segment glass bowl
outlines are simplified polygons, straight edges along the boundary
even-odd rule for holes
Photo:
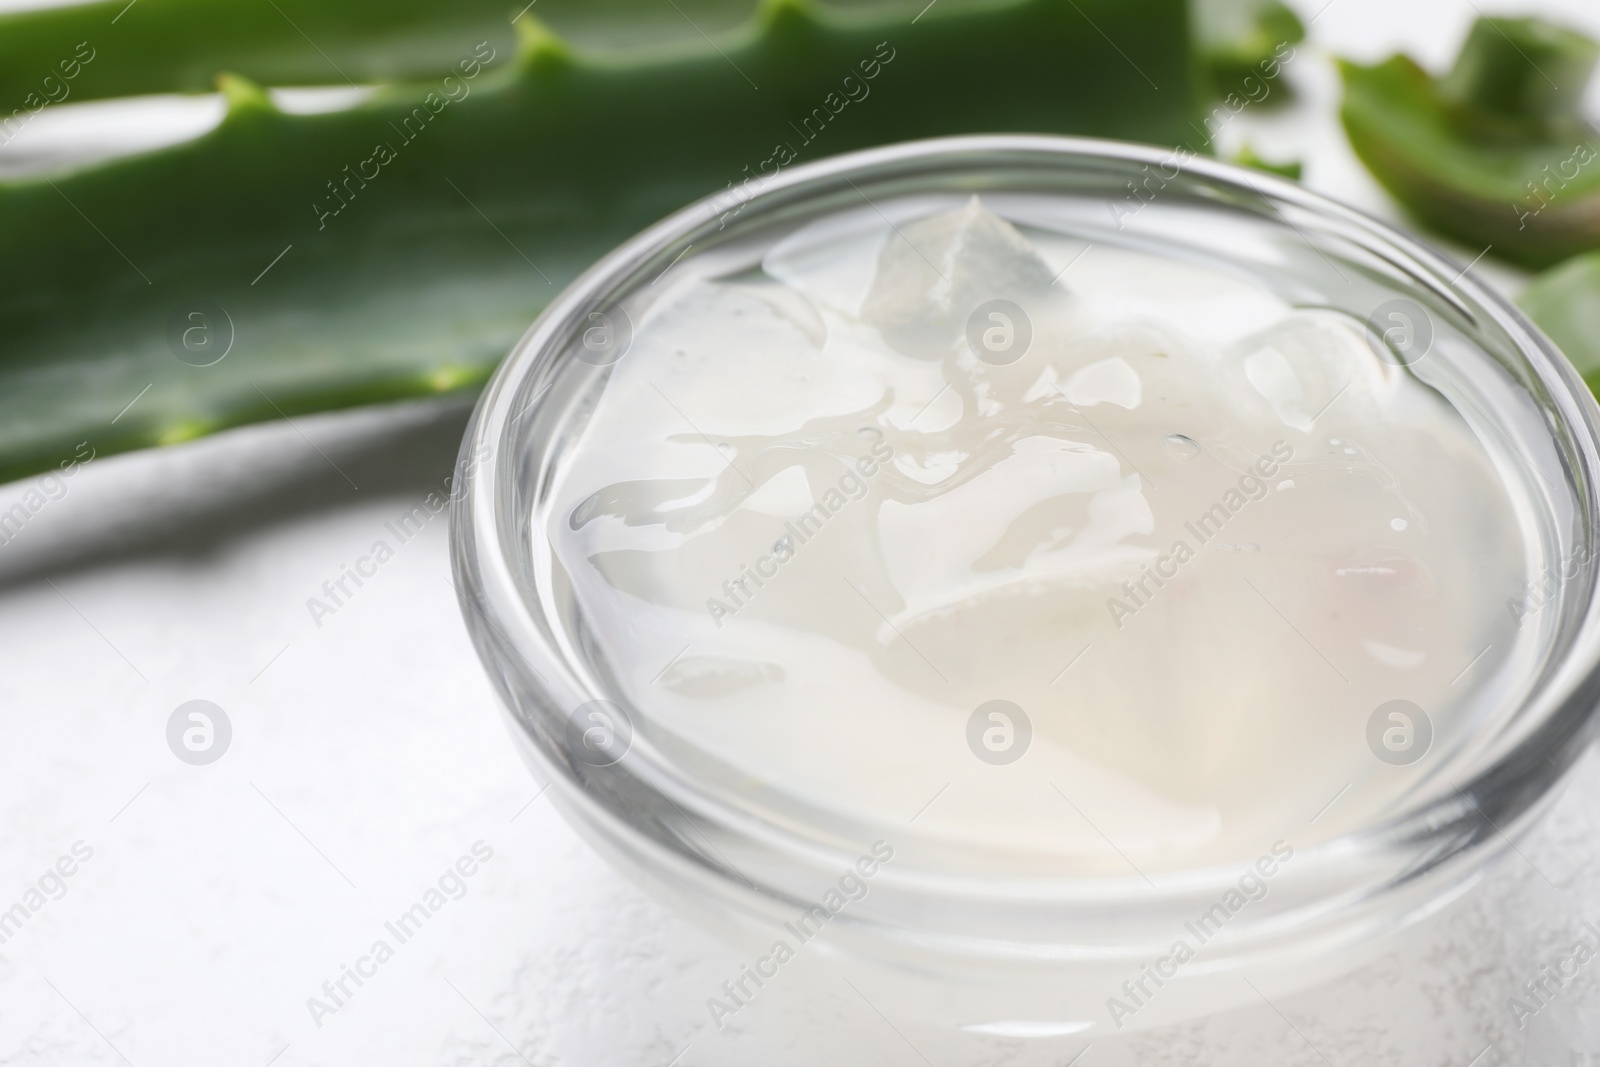
[[[1281,179],[1177,151],[1100,141],[1028,136],[978,136],[924,141],[859,152],[746,180],[655,225],[600,261],[556,298],[509,355],[482,396],[464,442],[452,529],[454,570],[467,627],[498,691],[521,751],[564,815],[610,861],[678,909],[739,945],[750,962],[706,995],[709,1017],[720,1026],[770,982],[804,974],[888,1013],[981,1033],[1036,1038],[1147,1027],[1290,992],[1356,965],[1467,890],[1533,821],[1594,731],[1600,628],[1593,602],[1597,407],[1578,375],[1522,315],[1437,252],[1373,219]],[[1382,805],[1361,809],[1349,784],[1280,824],[1292,828],[1256,849],[1080,868],[1004,840],[942,836],[917,819],[944,791],[902,797],[902,817],[828,800],[753,772],[657,713],[647,678],[672,666],[674,635],[624,633],[631,622],[593,614],[566,569],[553,493],[605,386],[662,296],[686,278],[723,277],[756,267],[781,241],[837,218],[875,216],[890,227],[978,194],[1001,215],[1094,245],[1216,267],[1300,306],[1360,324],[1376,354],[1443,396],[1471,429],[1518,506],[1527,559],[1490,561],[1519,575],[1486,649],[1460,673],[1461,711],[1435,736],[1406,703],[1379,706],[1346,741],[1374,754],[1362,780],[1381,783]],[[1425,735],[1414,758],[1384,755],[1392,725]],[[890,734],[870,743],[916,750],[931,739]],[[847,731],[819,747],[862,744]],[[977,760],[970,774],[1005,774]],[[1306,686],[1332,684],[1308,671]]]

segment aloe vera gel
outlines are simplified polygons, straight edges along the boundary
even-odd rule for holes
[[[1541,566],[1522,495],[1488,437],[1429,378],[1414,315],[1382,308],[1375,321],[1300,301],[1240,271],[1134,244],[1085,243],[1029,209],[1025,198],[932,197],[920,205],[840,211],[786,234],[754,267],[677,269],[659,278],[556,473],[542,530],[587,641],[654,744],[696,753],[725,790],[883,826],[932,847],[1002,850],[1013,864],[1074,876],[1121,875],[1226,861],[1370,821],[1467,739],[1496,691],[1532,653],[1540,622],[1506,609]]]

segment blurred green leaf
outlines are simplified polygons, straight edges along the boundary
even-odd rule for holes
[[[1021,0],[975,7],[944,1],[915,19],[902,10],[820,11],[802,0],[776,0],[745,26],[712,40],[627,56],[570,49],[523,16],[513,57],[488,42],[463,46],[449,78],[384,89],[347,111],[287,116],[248,80],[224,79],[230,110],[219,128],[188,143],[73,171],[0,185],[0,479],[49,468],[87,439],[102,455],[286,415],[478,386],[555,292],[611,247],[674,209],[773,167],[786,147],[795,162],[890,141],[967,132],[1015,131],[1076,133],[1176,145],[1191,135],[1198,108],[1188,13],[1184,0]]]
[[[1277,0],[1194,0],[1195,33],[1210,96],[1220,100],[1232,94],[1275,106],[1293,99],[1287,82],[1279,81],[1278,68],[1305,37],[1305,26],[1294,12]],[[1273,92],[1262,96],[1258,90],[1262,83],[1274,83]]]
[[[1271,162],[1260,156],[1252,145],[1247,143],[1236,154],[1233,160],[1237,164],[1277,175],[1296,181],[1301,180],[1303,165],[1297,160],[1278,162]]]
[[[1474,28],[1451,74],[1439,80],[1402,55],[1373,66],[1341,63],[1345,86],[1342,118],[1353,148],[1377,179],[1423,224],[1472,247],[1491,247],[1494,255],[1531,267],[1546,267],[1600,243],[1600,136],[1582,121],[1578,108],[1595,63],[1597,45],[1579,35],[1532,19],[1483,19]]]
[[[1590,253],[1573,259],[1538,276],[1522,294],[1518,302],[1535,322],[1562,350],[1581,373],[1592,390],[1600,391],[1600,253]]]

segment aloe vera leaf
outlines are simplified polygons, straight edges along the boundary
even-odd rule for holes
[[[1478,116],[1514,127],[1524,126],[1535,132],[1579,119],[1585,90],[1600,54],[1600,44],[1576,32],[1535,18],[1481,18],[1475,22],[1452,70],[1438,81],[1439,95],[1466,117]]]
[[[276,0],[230,4],[209,0],[96,0],[0,15],[0,144],[27,123],[30,111],[49,101],[78,101],[153,94],[210,92],[217,72],[228,71],[267,86],[391,83],[444,73],[480,40],[504,56],[514,52],[516,21],[532,13],[566,39],[581,45],[611,47],[698,40],[733,28],[753,13],[757,0],[536,0],[537,7],[522,0],[384,0]],[[1239,89],[1284,44],[1299,42],[1305,31],[1295,14],[1277,0],[1194,0],[1194,29],[1204,71],[1217,98]],[[915,16],[923,5],[912,0],[853,0],[849,8]],[[95,58],[82,64],[80,46]],[[1281,91],[1271,101],[1289,98]]]
[[[226,78],[229,109],[219,128],[191,142],[62,174],[0,185],[0,479],[48,468],[88,438],[102,455],[286,415],[476,387],[555,292],[611,246],[681,205],[754,174],[786,144],[800,161],[891,140],[978,131],[1069,132],[1179,144],[1197,111],[1186,8],[1181,0],[1025,0],[973,9],[940,3],[918,19],[819,11],[800,0],[779,0],[735,34],[645,58],[580,53],[533,28],[512,63],[453,81],[465,98],[439,105],[446,83],[390,88],[343,112],[284,115],[251,83]],[[220,348],[230,322],[233,346],[219,363],[199,368],[176,359],[167,337],[169,321],[213,305],[227,312],[189,326]],[[336,214],[331,182],[348,189]],[[387,145],[393,161],[373,164]]]
[[[511,56],[516,45],[513,18],[525,9],[571,40],[607,45],[699,39],[699,34],[723,32],[751,16],[756,0],[676,0],[677,5],[647,0],[540,0],[524,9],[525,0],[271,0],[220,3],[213,0],[95,0],[88,3],[0,14],[0,142],[4,142],[7,117],[13,129],[25,124],[28,108],[48,100],[77,101],[152,94],[211,92],[218,72],[226,70],[263,84],[277,86],[362,84],[403,81],[446,73],[481,40],[503,56]],[[89,63],[74,62],[81,43],[94,55]]]
[[[1573,363],[1593,391],[1600,392],[1600,253],[1589,253],[1575,258],[1537,276],[1518,299],[1518,303]]]
[[[1600,135],[1581,121],[1577,106],[1595,65],[1596,45],[1579,35],[1534,20],[1484,19],[1475,26],[1452,72],[1437,80],[1406,56],[1396,56],[1374,66],[1341,63],[1345,89],[1342,118],[1352,146],[1371,172],[1406,209],[1425,225],[1470,246],[1487,248],[1508,261],[1539,269],[1600,245]]]
[[[1281,58],[1285,50],[1305,39],[1305,27],[1296,14],[1277,0],[1194,0],[1195,35],[1210,96],[1221,99],[1234,92],[1250,99],[1260,95],[1260,85],[1265,81],[1274,82],[1274,91],[1263,96],[1258,103],[1275,105],[1291,100],[1287,82],[1278,81],[1276,73],[1263,77],[1266,71],[1276,71],[1273,61]]]
[[[213,0],[95,0],[89,3],[11,13],[0,18],[0,113],[14,125],[24,121],[30,102],[53,99],[76,101],[158,93],[211,92],[218,71],[231,70],[271,85],[320,85],[392,81],[445,71],[480,40],[488,40],[507,55],[515,32],[504,0],[390,0],[383,4],[328,2],[324,0],[274,0],[270,2],[218,3]],[[81,43],[93,51],[88,64],[70,64]]]
[[[1298,160],[1290,160],[1279,162],[1270,161],[1259,154],[1252,144],[1246,143],[1235,154],[1232,161],[1237,164],[1297,181],[1301,179],[1303,171],[1303,163]]]

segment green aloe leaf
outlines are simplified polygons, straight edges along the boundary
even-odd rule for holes
[[[754,13],[758,0],[537,0],[382,0],[253,0],[247,3],[220,3],[215,0],[95,0],[0,15],[0,143],[28,122],[31,112],[49,103],[165,93],[211,92],[216,74],[225,70],[268,86],[337,85],[403,81],[445,73],[478,42],[487,42],[499,56],[510,56],[515,46],[515,24],[531,14],[577,45],[608,47],[697,41],[733,28]],[[1202,61],[1220,97],[1234,90],[1283,44],[1300,41],[1304,27],[1278,0],[1194,0],[1195,32]],[[911,18],[919,13],[925,0],[835,0],[850,9]]]
[[[1195,32],[1210,95],[1221,100],[1233,93],[1258,105],[1279,105],[1292,99],[1287,82],[1279,80],[1279,67],[1305,37],[1305,26],[1294,12],[1277,0],[1195,0]]]
[[[612,45],[670,40],[702,40],[698,34],[724,31],[751,16],[756,0],[609,0],[520,0],[280,0],[225,2],[204,0],[93,0],[83,3],[0,15],[0,135],[25,123],[28,109],[48,101],[76,101],[151,94],[212,92],[217,72],[226,70],[271,86],[364,84],[401,81],[446,73],[479,42],[486,42],[503,58],[514,53],[517,20],[535,14],[558,32],[576,41]]]
[[[1303,163],[1298,160],[1290,160],[1279,162],[1269,160],[1261,156],[1251,144],[1245,143],[1234,156],[1232,161],[1237,164],[1270,173],[1296,181],[1302,179]]]
[[[1439,80],[1402,55],[1372,66],[1341,63],[1345,87],[1342,119],[1353,148],[1377,179],[1423,224],[1470,246],[1492,248],[1493,255],[1530,267],[1544,267],[1600,245],[1600,135],[1582,121],[1578,106],[1595,64],[1597,45],[1577,34],[1531,19],[1481,19],[1474,28],[1452,72]]]
[[[1196,77],[1184,0],[1021,0],[968,8],[946,0],[914,19],[903,13],[820,11],[802,0],[776,0],[743,27],[717,39],[639,55],[574,51],[525,17],[513,59],[486,42],[464,49],[448,78],[381,90],[350,110],[314,115],[282,114],[253,83],[227,77],[228,114],[218,128],[191,142],[74,171],[0,184],[0,479],[50,468],[87,439],[103,455],[280,416],[476,387],[558,289],[616,243],[683,204],[772,167],[889,141],[964,132],[1071,132],[1177,145],[1193,132]]]
[[[1600,253],[1589,253],[1575,258],[1538,276],[1523,293],[1518,301],[1527,313],[1563,351],[1583,376],[1593,391],[1600,393]]]

